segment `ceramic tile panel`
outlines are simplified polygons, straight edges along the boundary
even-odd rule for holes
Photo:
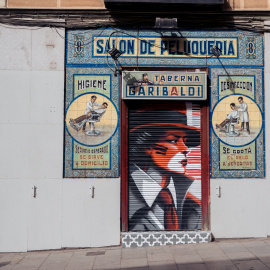
[[[176,245],[185,244],[206,243],[211,242],[211,233],[207,231],[188,231],[184,232],[174,231],[168,232],[134,232],[122,233],[122,245],[124,248],[143,247],[153,246]]]
[[[66,177],[109,177],[118,175],[119,153],[119,127],[106,143],[110,153],[112,167],[108,169],[95,170],[89,169],[86,164],[81,170],[74,170],[74,149],[79,149],[77,144],[90,145],[85,136],[80,136],[76,140],[74,131],[69,129],[70,119],[68,112],[74,111],[74,117],[79,117],[84,111],[90,93],[94,93],[100,101],[109,100],[110,108],[114,107],[119,118],[120,82],[118,71],[115,66],[119,69],[123,66],[135,69],[139,67],[167,68],[184,68],[189,67],[196,68],[205,67],[209,69],[208,78],[210,109],[210,161],[212,178],[264,178],[265,172],[264,154],[265,150],[264,127],[264,40],[261,34],[242,31],[208,30],[159,30],[143,29],[139,30],[100,28],[89,30],[70,30],[66,32],[66,98],[65,102],[66,114],[65,145],[65,167]],[[109,97],[104,90],[99,90],[89,87],[79,89],[78,81],[83,79],[77,75],[89,76],[88,83],[94,80],[93,76],[102,83],[104,76],[110,77],[110,84],[111,93]],[[225,123],[223,127],[217,128],[232,112],[231,105],[233,103],[237,116],[234,123]],[[116,63],[108,53],[108,49],[115,47],[122,52]],[[96,145],[100,145],[99,139],[95,137]],[[243,100],[243,105],[239,103],[239,98]],[[246,110],[240,107],[247,106]],[[76,162],[80,160],[77,156]]]
[[[120,105],[119,78],[112,75],[110,69],[106,68],[74,67],[67,67],[66,78],[66,98],[65,109],[66,113],[65,130],[65,163],[64,174],[67,178],[71,177],[104,178],[115,178],[119,177],[119,169],[120,134],[119,125]],[[80,122],[77,120],[79,124],[75,126],[71,123],[79,117],[85,115],[86,111],[92,115],[89,121],[84,120]],[[95,101],[92,102],[94,97]]]

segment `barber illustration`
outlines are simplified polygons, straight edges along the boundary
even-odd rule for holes
[[[238,107],[238,111],[241,113],[240,118],[241,123],[241,127],[240,131],[242,131],[244,130],[244,126],[245,122],[246,124],[247,133],[250,134],[249,119],[248,108],[247,104],[243,101],[243,97],[241,95],[238,99],[239,104]]]
[[[94,107],[100,107],[101,105],[97,103],[96,104],[97,97],[94,95],[93,95],[88,103],[87,103],[85,111],[85,115],[92,115],[90,114],[94,112]],[[83,131],[85,134],[86,130],[85,132],[86,126],[86,122],[83,126]],[[89,125],[90,127],[90,122]]]

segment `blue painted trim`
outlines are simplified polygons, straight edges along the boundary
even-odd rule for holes
[[[121,128],[121,124],[119,127],[118,145],[118,177],[120,177],[121,167]],[[119,75],[118,79],[119,91],[119,97],[118,101],[119,111],[120,113],[121,103],[121,78]],[[121,119],[122,118],[119,118],[119,124]]]
[[[262,107],[263,111],[262,109],[263,123],[264,128],[263,131],[263,153],[264,157],[263,162],[264,168],[263,177],[267,176],[266,175],[265,162],[265,80],[264,67],[262,70],[262,96],[263,102]],[[264,53],[264,42],[262,42],[263,50]],[[264,60],[264,57],[263,58]]]
[[[173,65],[168,65],[164,66],[162,63],[153,65],[139,63],[139,67],[164,67],[192,67],[203,68],[207,67],[218,68],[223,68],[221,64],[219,65],[204,64],[192,65],[181,65],[177,64]],[[108,65],[106,64],[67,64],[66,67],[69,68],[108,68]],[[247,68],[254,69],[258,68],[262,69],[263,67],[263,65],[232,65],[233,64],[227,65],[223,63],[222,63],[224,67],[229,68]],[[135,68],[135,63],[131,65],[126,63],[121,63],[121,65],[127,67],[131,67]]]
[[[209,156],[209,161],[210,165],[209,168],[210,174],[210,178],[212,178],[212,160],[212,142],[211,144],[212,139],[211,126],[209,125]],[[211,81],[211,76],[212,72],[211,71],[212,67],[208,67],[209,71],[208,70],[209,84],[209,95],[207,92],[207,96],[209,96],[209,114],[209,122],[211,122],[211,101],[212,97],[211,92],[212,92]]]

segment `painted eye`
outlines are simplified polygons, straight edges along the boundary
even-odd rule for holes
[[[178,140],[176,139],[172,139],[174,140],[170,140],[169,142],[175,144],[176,144]]]

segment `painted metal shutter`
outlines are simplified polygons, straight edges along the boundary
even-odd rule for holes
[[[201,161],[200,130],[200,105],[189,102],[181,102],[171,108],[162,109],[162,102],[158,108],[146,107],[134,110],[135,109],[129,109],[129,231],[135,231],[162,230],[194,230],[201,229]]]

